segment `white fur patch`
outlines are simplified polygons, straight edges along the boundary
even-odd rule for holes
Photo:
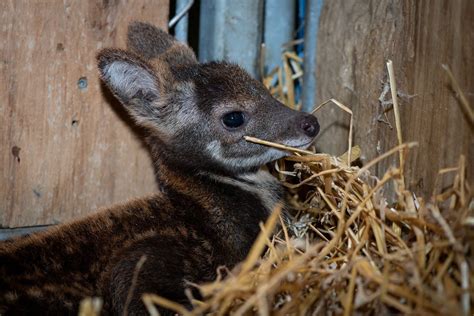
[[[245,167],[251,167],[260,166],[272,161],[276,160],[288,155],[288,153],[284,151],[273,148],[269,148],[262,154],[257,156],[243,157],[224,157],[222,153],[222,146],[219,140],[214,140],[207,145],[206,149],[211,156],[216,160],[223,164],[232,168]],[[287,146],[297,148],[308,148],[312,141],[311,139],[301,138],[296,138],[288,140],[282,143]]]
[[[157,85],[155,77],[147,70],[137,65],[124,61],[114,61],[107,65],[103,69],[104,80],[117,92],[127,98],[132,98],[140,90],[154,93],[158,95]]]
[[[217,161],[229,167],[234,168],[245,167],[243,168],[260,166],[272,161],[280,158],[285,156],[285,153],[279,150],[272,148],[269,149],[260,155],[247,157],[224,157],[222,153],[222,146],[219,140],[214,140],[207,145],[206,149],[211,156]]]
[[[236,178],[231,178],[212,174],[208,174],[214,179],[220,182],[232,185],[251,193],[257,196],[268,212],[271,213],[277,205],[277,204],[282,202],[279,197],[279,193],[281,189],[278,180],[274,178],[271,174],[264,170],[259,170],[258,172],[245,174],[241,175]]]

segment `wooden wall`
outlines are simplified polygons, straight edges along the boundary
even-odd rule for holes
[[[419,141],[420,147],[410,152],[407,168],[409,187],[425,197],[432,192],[437,171],[441,168],[457,165],[461,153],[466,155],[469,166],[468,179],[473,183],[474,139],[473,130],[449,86],[448,77],[440,64],[449,65],[471,104],[474,105],[474,0],[409,1],[395,0],[333,0],[326,1],[322,10],[318,38],[317,71],[318,82],[317,93],[318,103],[333,97],[352,108],[355,120],[355,143],[362,147],[363,156],[362,161],[366,162],[397,145],[393,111],[387,112],[389,125],[384,120],[383,109],[379,100],[388,81],[385,63],[389,59],[393,59],[398,90],[402,94],[399,98],[404,141]],[[336,154],[344,153],[348,132],[348,115],[333,108],[327,108],[317,114],[323,128],[318,144],[321,150]],[[383,163],[375,170],[379,175],[390,165],[396,162],[396,158]],[[391,100],[391,95],[387,93],[384,100]]]
[[[96,66],[95,55],[100,48],[114,46],[125,47],[126,26],[130,20],[144,20],[166,28],[168,16],[168,0],[105,0],[101,1],[49,0],[2,0],[0,6],[0,227],[14,227],[56,223],[94,211],[97,207],[104,206],[155,191],[156,186],[149,156],[138,137],[140,133],[130,122],[120,105],[101,87]]]

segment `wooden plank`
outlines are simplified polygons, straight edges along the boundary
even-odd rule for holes
[[[418,141],[421,145],[410,153],[406,170],[409,187],[419,194],[427,196],[432,192],[437,172],[440,168],[457,165],[461,153],[467,156],[468,165],[474,161],[474,143],[473,130],[449,86],[448,77],[440,65],[448,64],[468,97],[469,103],[474,104],[474,31],[474,2],[469,0],[419,1],[381,0],[359,1],[353,0],[325,1],[321,16],[318,40],[317,73],[318,77],[317,97],[318,103],[333,97],[352,108],[355,119],[355,144],[362,146],[363,162],[367,162],[396,145],[396,135],[393,111],[387,113],[389,124],[379,121],[385,117],[379,99],[388,81],[385,63],[388,59],[393,60],[398,89],[404,96],[399,97],[401,116],[402,133],[405,141]],[[334,108],[324,110],[318,114],[322,127],[322,133],[318,143],[320,150],[340,155],[345,149],[348,129],[348,116]],[[375,171],[379,176],[388,166],[396,163],[398,155],[380,165]],[[473,168],[469,165],[468,178],[471,182],[474,177]],[[386,93],[385,100],[391,100],[390,93]]]
[[[127,23],[132,20],[144,20],[166,28],[168,14],[168,0],[138,0],[133,2],[124,0],[94,1],[51,0],[47,1],[7,0],[0,2],[1,37],[0,48],[0,153],[0,227],[12,227],[51,224],[87,214],[99,207],[151,192],[156,190],[151,162],[147,151],[139,139],[139,131],[130,121],[122,108],[100,84],[96,67],[95,55],[100,48],[114,46],[125,47]]]

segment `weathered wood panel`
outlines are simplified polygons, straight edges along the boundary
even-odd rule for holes
[[[99,207],[154,191],[156,187],[149,155],[138,138],[138,134],[119,105],[104,90],[99,83],[95,55],[100,48],[112,46],[125,47],[127,23],[132,20],[143,20],[165,27],[168,16],[168,0],[145,0],[127,1],[123,0],[95,1],[51,0],[45,1],[5,0],[0,3],[0,226],[9,227],[56,223],[88,213]]]
[[[358,1],[354,0],[325,1],[321,16],[318,43],[317,70],[318,81],[317,100],[321,102],[333,97],[351,107],[355,118],[355,144],[360,144],[363,151],[363,163],[368,161],[391,148],[397,145],[393,111],[387,112],[388,122],[384,123],[383,109],[379,100],[388,81],[385,62],[393,59],[398,90],[402,94],[399,98],[404,141],[419,141],[419,148],[411,151],[406,169],[410,188],[421,194],[426,195],[432,192],[438,169],[456,165],[461,154],[465,154],[472,165],[474,155],[473,127],[469,124],[448,84],[449,80],[440,64],[446,64],[450,66],[472,105],[474,102],[474,1],[467,0],[421,1],[383,0]],[[334,108],[326,108],[318,114],[322,127],[322,133],[318,143],[322,151],[338,154],[345,151],[348,131],[348,115]],[[379,175],[391,164],[396,164],[397,156],[379,166],[376,171]],[[474,178],[473,167],[468,170],[470,180]],[[387,93],[384,100],[391,100],[391,95]]]

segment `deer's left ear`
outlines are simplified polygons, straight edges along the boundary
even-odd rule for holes
[[[101,77],[104,82],[125,106],[133,100],[138,99],[144,101],[152,101],[159,97],[158,80],[151,66],[150,66],[132,53],[117,49],[104,49],[97,56],[99,69]]]
[[[145,125],[159,116],[160,109],[156,107],[154,102],[162,97],[160,89],[160,84],[159,79],[152,67],[145,62],[139,57],[132,53],[117,49],[104,49],[97,55],[98,63],[98,67],[103,81],[120,101],[135,120],[139,123]]]

